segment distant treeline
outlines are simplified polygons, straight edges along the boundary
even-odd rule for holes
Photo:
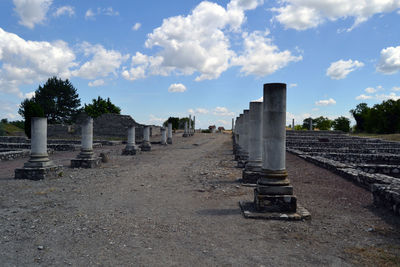
[[[354,118],[356,122],[355,131],[360,132],[372,133],[385,134],[400,133],[400,99],[398,100],[390,100],[384,101],[380,104],[377,104],[372,107],[368,107],[367,103],[361,103],[357,105],[355,109],[350,110],[350,112]]]

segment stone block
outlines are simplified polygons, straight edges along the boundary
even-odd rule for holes
[[[257,187],[254,191],[254,202],[256,210],[262,212],[296,212],[297,206],[297,199],[295,196],[291,195],[265,195],[258,192]]]
[[[94,157],[92,158],[80,158],[72,159],[71,162],[71,167],[74,168],[95,168],[100,166],[101,164],[102,158],[100,157]]]
[[[39,180],[51,178],[56,178],[62,176],[62,166],[48,166],[50,167],[36,168],[21,168],[15,169],[15,179],[20,179]]]

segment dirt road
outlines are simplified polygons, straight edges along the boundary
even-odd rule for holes
[[[302,266],[400,265],[400,219],[385,211],[372,205],[372,198],[369,192],[329,172],[291,155],[287,155],[287,169],[299,202],[312,213],[312,221],[293,222],[252,220],[243,218],[237,201],[253,198],[252,188],[240,186],[236,179],[241,178],[241,170],[234,167],[230,136],[225,134],[197,134],[190,138],[174,137],[174,144],[167,146],[153,145],[152,152],[142,152],[135,156],[120,156],[123,146],[105,147],[95,152],[106,150],[110,152],[110,162],[97,169],[73,169],[65,167],[61,178],[39,181],[13,180],[13,172],[16,167],[21,167],[27,159],[0,163],[0,265],[7,266],[189,266]],[[58,163],[68,167],[69,161],[79,152],[58,152],[50,156]]]

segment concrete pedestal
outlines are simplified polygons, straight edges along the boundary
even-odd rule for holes
[[[151,151],[150,134],[150,127],[148,126],[147,125],[144,129],[143,133],[144,135],[142,143],[140,147],[141,149],[141,151]]]
[[[172,123],[168,123],[168,131],[167,142],[168,144],[172,144]]]
[[[48,157],[47,148],[47,118],[35,117],[31,119],[31,152],[29,161],[25,163],[23,168],[15,169],[15,179],[22,179],[39,180],[49,178],[54,178],[62,175],[62,166],[58,166],[53,163]]]
[[[128,129],[128,135],[127,144],[123,151],[122,150],[122,155],[136,155],[138,148],[136,145],[135,138],[135,127],[133,126]]]
[[[101,165],[101,158],[94,154],[93,149],[93,118],[88,117],[81,127],[82,129],[81,133],[82,137],[81,146],[81,150],[77,157],[77,158],[71,160],[71,168],[93,168],[97,167]]]

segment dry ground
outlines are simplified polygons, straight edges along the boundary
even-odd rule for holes
[[[120,156],[123,146],[105,147],[96,151],[108,150],[111,154],[110,162],[97,169],[70,169],[69,162],[78,152],[57,152],[51,156],[54,161],[65,166],[62,177],[41,181],[13,180],[13,169],[21,167],[27,159],[23,159],[0,163],[0,266],[11,266],[167,266],[354,266],[400,266],[400,218],[373,206],[371,193],[342,178],[291,155],[287,154],[287,168],[299,202],[311,212],[313,220],[296,222],[252,220],[243,218],[237,201],[253,198],[252,188],[240,186],[237,180],[241,175],[241,170],[234,167],[230,136],[226,134],[197,134],[191,138],[174,137],[174,144],[166,147],[154,144],[152,152],[144,152],[134,156]]]

